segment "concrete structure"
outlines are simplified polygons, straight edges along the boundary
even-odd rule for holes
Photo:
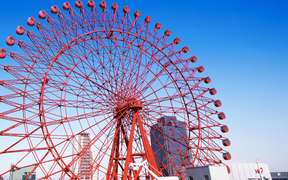
[[[230,180],[272,180],[269,169],[267,164],[263,163],[241,163],[237,164],[231,164],[230,167]]]
[[[32,172],[33,167],[29,167],[18,169],[20,168],[15,167],[14,169],[16,169],[10,173],[10,175],[9,180],[27,180],[25,179],[28,174],[30,174],[30,172]],[[28,180],[36,180],[36,174],[34,173],[32,173]]]
[[[230,165],[230,173],[228,173],[227,167],[223,166],[210,166],[191,168],[187,168],[186,171],[186,179],[189,180],[272,180],[269,169],[267,164],[261,163],[243,163],[239,164],[234,164]],[[288,180],[288,178],[286,179],[280,179],[283,177],[288,174],[282,173],[277,180]]]
[[[186,171],[186,179],[189,180],[229,180],[229,177],[227,169],[225,166],[205,166],[205,167],[187,168]],[[242,180],[244,180],[243,178]]]
[[[288,180],[288,172],[271,172],[272,180]]]
[[[85,152],[83,156],[81,156],[80,160],[79,167],[78,171],[80,179],[87,180],[93,179],[92,178],[92,172],[91,174],[92,169],[91,165],[93,164],[92,161],[93,161],[91,149],[89,145],[90,143],[90,137],[88,133],[82,133],[81,135],[80,133],[79,140],[80,144],[79,151],[84,150]]]
[[[182,178],[186,178],[188,180],[272,180],[269,169],[267,164],[261,163],[248,163],[234,164],[230,165],[230,174],[226,166],[208,166],[192,168],[184,168],[189,167],[189,163],[192,158],[188,150],[188,146],[186,124],[180,121],[177,121],[176,117],[170,116],[164,116],[158,120],[157,124],[153,125],[150,131],[151,141],[151,145],[156,157],[156,160],[159,168],[161,168],[164,176],[178,176]]]
[[[158,120],[158,123],[152,126],[150,131],[151,141],[151,145],[156,157],[156,160],[159,168],[161,168],[164,176],[181,176],[181,174],[185,173],[185,168],[182,166],[189,164],[189,159],[191,159],[191,156],[189,156],[188,148],[187,134],[185,122],[177,121],[176,117],[170,116],[164,116]]]

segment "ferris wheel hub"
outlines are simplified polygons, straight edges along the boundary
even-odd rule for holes
[[[137,111],[138,111],[142,109],[143,109],[143,103],[138,99],[134,97],[129,97],[117,103],[117,105],[115,109],[117,115],[121,115],[126,114],[124,113],[130,110]]]

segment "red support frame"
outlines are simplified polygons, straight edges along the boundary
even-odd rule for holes
[[[121,122],[124,118],[122,117],[118,118],[117,123],[117,127],[115,131],[112,149],[111,151],[109,163],[107,172],[106,177],[107,180],[117,179],[119,178],[118,169],[119,163],[119,159],[125,159],[125,164],[123,172],[122,177],[123,180],[131,179],[132,175],[129,171],[129,167],[130,163],[134,162],[134,156],[137,155],[141,154],[143,162],[146,159],[149,164],[152,171],[160,177],[162,173],[159,170],[157,166],[156,160],[152,149],[148,139],[148,135],[143,125],[143,120],[140,114],[139,110],[137,110],[133,112],[130,132],[128,143],[125,143],[127,148],[127,152],[125,157],[119,157],[119,145],[120,147],[119,141],[121,130],[121,126],[122,128]],[[135,143],[135,131],[137,127],[139,130],[139,137],[141,137],[142,145],[143,143],[144,152],[133,152],[133,143]],[[133,172],[133,175],[134,179],[137,179],[140,174],[141,169],[137,172]],[[121,135],[126,136],[126,132],[124,135],[124,133]]]

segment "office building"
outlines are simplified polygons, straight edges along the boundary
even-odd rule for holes
[[[188,150],[188,146],[186,126],[185,122],[177,121],[176,117],[170,116],[164,116],[158,120],[157,124],[153,125],[150,130],[151,142],[152,148],[155,154],[156,160],[159,168],[161,169],[164,176],[183,176],[185,173],[185,166],[187,166],[191,157]]]

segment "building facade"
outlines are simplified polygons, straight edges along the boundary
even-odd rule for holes
[[[288,172],[271,172],[272,180],[288,180]]]
[[[89,145],[91,140],[90,141],[90,137],[88,133],[81,133],[79,136],[79,140],[80,144],[79,151],[83,150],[85,152],[83,156],[81,156],[78,170],[79,176],[81,180],[91,180],[92,178],[92,167],[91,167],[93,159],[91,149]]]
[[[150,130],[151,141],[151,145],[155,155],[158,166],[161,169],[164,176],[182,176],[185,174],[185,170],[184,166],[187,166],[191,157],[189,154],[188,147],[187,134],[185,122],[177,121],[176,117],[170,116],[165,116],[157,120],[157,124],[153,125]]]
[[[186,171],[186,179],[189,180],[230,180],[229,177],[227,169],[225,166],[205,166],[203,167],[187,168]]]
[[[231,164],[230,167],[230,172],[229,177],[230,175],[230,180],[272,180],[272,179],[268,165],[264,163],[239,163],[237,164]]]
[[[230,168],[229,173],[227,167],[223,166],[210,166],[191,168],[187,168],[186,171],[186,179],[189,180],[272,180],[269,169],[267,164],[261,163],[241,163],[237,164],[233,164],[229,166]],[[276,180],[288,180],[286,179],[280,179],[282,178],[284,174],[283,174]]]

